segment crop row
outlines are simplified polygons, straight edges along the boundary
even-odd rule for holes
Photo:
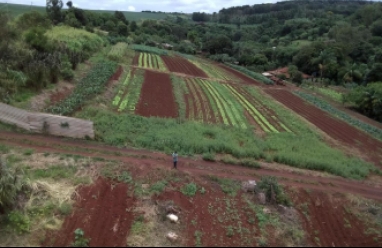
[[[128,71],[125,80],[120,84],[119,89],[116,95],[113,100],[112,104],[116,107],[119,106],[124,93],[129,84],[131,75],[133,73],[130,71]]]
[[[118,108],[118,112],[124,111],[126,108],[130,113],[134,113],[136,105],[139,99],[140,94],[144,79],[143,73],[145,72],[138,70],[129,77],[129,81],[130,82],[126,83],[125,92],[121,98],[119,104]]]
[[[251,95],[244,90],[238,85],[232,86],[228,84],[223,84],[204,79],[192,78],[183,79],[173,76],[172,80],[173,82],[175,97],[179,107],[179,115],[183,120],[185,119],[208,123],[220,123],[244,129],[248,129],[250,118],[264,131],[270,133],[278,133],[282,131],[291,132],[291,130],[278,120],[275,114],[264,106]]]
[[[279,120],[278,116],[274,111],[274,110],[265,106],[263,102],[263,98],[254,92],[255,90],[253,87],[236,85],[233,85],[232,88],[236,89],[243,97],[265,117],[269,121],[271,126],[272,126],[277,130],[280,131],[293,132],[284,124],[283,124],[281,120]],[[264,123],[272,130],[272,127],[270,127],[265,121]]]
[[[167,70],[164,64],[164,63],[160,57],[160,56],[154,54],[144,53],[140,53],[138,61],[138,66],[141,67],[145,68],[156,69],[161,71],[165,71]]]
[[[141,45],[134,44],[132,47],[135,51],[137,51],[145,53],[150,53],[160,55],[168,55],[168,51],[166,50],[161,49],[153,47],[152,47]]]
[[[72,94],[65,99],[61,101],[57,104],[48,109],[48,111],[54,114],[64,115],[68,115],[83,105],[85,101],[97,94],[101,93],[110,78],[114,73],[117,67],[117,63],[106,60],[104,60],[95,65],[82,81],[78,83]]]
[[[194,60],[190,60],[191,62],[204,71],[205,71],[210,78],[214,78],[223,80],[232,81],[239,81],[239,79],[228,73],[229,72],[224,71],[217,67],[212,64],[208,63],[200,62],[195,59]]]
[[[317,107],[332,114],[333,115],[354,126],[362,130],[376,138],[380,140],[382,140],[382,130],[378,128],[361,121],[348,115],[348,114],[333,107],[328,103],[316,97],[309,94],[297,91],[294,93],[302,98],[307,101],[313,104]]]
[[[240,66],[227,63],[226,63],[227,65],[236,70],[245,74],[250,77],[263,83],[269,85],[274,84],[274,82],[266,77],[259,73],[254,72],[249,70],[245,68]]]

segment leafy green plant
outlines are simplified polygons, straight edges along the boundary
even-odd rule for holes
[[[263,176],[258,184],[258,188],[264,191],[267,199],[269,201],[275,200],[277,204],[282,204],[287,206],[291,206],[291,202],[290,200],[284,192],[282,186],[278,184],[278,182],[276,178],[271,176]],[[276,199],[271,199],[274,197]]]
[[[184,195],[189,196],[191,197],[195,195],[197,191],[197,187],[195,183],[190,183],[181,188],[181,191]]]
[[[88,247],[89,245],[90,239],[85,238],[84,235],[84,231],[82,229],[78,228],[74,231],[75,236],[75,240],[74,241],[71,245],[73,247]]]
[[[123,171],[122,173],[117,176],[117,180],[120,182],[127,183],[125,184],[130,183],[133,181],[132,177],[128,171]]]
[[[119,42],[113,46],[107,55],[109,59],[114,61],[119,62],[125,54],[128,48],[128,44],[124,42]]]
[[[64,115],[68,115],[79,108],[84,104],[86,100],[101,92],[104,88],[110,77],[114,74],[117,64],[108,60],[104,60],[95,65],[87,75],[76,87],[72,93],[65,99],[54,106],[48,108],[48,112],[55,114]]]
[[[159,181],[154,184],[150,186],[150,192],[157,194],[160,194],[165,188],[167,184],[167,181],[163,180],[161,181]]]
[[[20,234],[26,233],[30,231],[30,224],[31,224],[30,220],[27,215],[25,215],[18,211],[11,211],[7,216],[8,225],[7,227],[17,233]]]

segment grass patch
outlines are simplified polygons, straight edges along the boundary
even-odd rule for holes
[[[229,179],[223,178],[219,178],[214,176],[210,176],[210,179],[215,182],[217,182],[220,186],[223,192],[233,197],[236,196],[237,193],[241,186],[240,185],[237,181]]]
[[[9,152],[10,150],[11,149],[7,146],[3,144],[0,144],[0,152],[3,154],[5,154]]]
[[[28,149],[24,151],[23,154],[23,155],[28,156],[32,155],[34,152],[34,150],[32,149]]]
[[[57,165],[44,169],[34,169],[29,171],[30,178],[34,179],[35,180],[39,179],[48,178],[55,179],[55,180],[67,178],[72,179],[77,171],[77,167],[75,166],[55,166]]]

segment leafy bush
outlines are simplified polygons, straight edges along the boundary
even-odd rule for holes
[[[264,191],[265,195],[266,195],[267,201],[271,201],[275,200],[277,204],[282,204],[287,206],[291,206],[291,202],[290,200],[284,192],[282,186],[278,184],[278,182],[276,178],[271,176],[263,176],[258,184],[258,188]],[[274,197],[273,196],[272,194],[274,194],[275,199],[271,199]]]
[[[30,231],[30,219],[25,215],[18,211],[11,211],[7,216],[7,220],[8,224],[7,227],[13,231],[19,234],[21,234],[26,233]]]
[[[84,231],[81,229],[79,228],[74,231],[75,236],[75,240],[72,244],[71,246],[74,247],[88,247],[90,239],[88,239],[84,238]]]
[[[5,209],[12,208],[16,200],[17,195],[28,185],[28,180],[24,176],[24,171],[19,168],[13,169],[6,165],[5,160],[1,159],[0,162],[0,209]]]
[[[191,197],[195,195],[197,191],[197,187],[196,184],[192,183],[188,183],[190,184],[185,185],[181,190],[182,193],[187,196],[191,196]]]

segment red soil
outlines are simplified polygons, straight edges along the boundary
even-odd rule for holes
[[[341,120],[335,118],[318,108],[312,105],[307,103],[297,96],[286,90],[274,89],[268,89],[265,91],[277,100],[303,117],[326,133],[331,137],[342,142],[351,147],[356,147],[370,159],[368,160],[372,162],[377,166],[382,167],[380,163],[382,160],[382,143],[363,132]]]
[[[207,74],[203,71],[187,60],[183,58],[179,57],[162,56],[161,58],[162,58],[167,67],[171,72],[175,72],[182,73],[198,77],[208,78]]]
[[[133,60],[133,65],[138,66],[139,66],[139,54],[140,53],[136,52]]]
[[[109,80],[119,80],[120,77],[123,71],[123,70],[122,66],[118,66],[118,67],[117,71],[113,74]]]
[[[69,88],[65,87],[63,90],[56,92],[50,95],[50,104],[53,105],[54,105],[63,100],[68,96],[71,94],[74,89],[75,88]]]
[[[93,185],[81,187],[78,191],[78,195],[74,211],[70,216],[66,218],[60,231],[49,236],[54,239],[54,246],[62,246],[60,247],[70,246],[74,239],[74,232],[77,228],[81,228],[85,234],[85,238],[90,238],[89,246],[93,247],[96,246],[101,247],[122,246],[126,246],[126,237],[134,220],[133,209],[135,200],[126,194],[129,192],[127,184],[114,184],[104,179],[100,178]]]
[[[228,247],[243,246],[243,238],[235,231],[231,238],[227,233],[227,226],[237,227],[239,221],[242,229],[252,230],[256,228],[256,236],[260,235],[259,229],[256,222],[250,224],[247,220],[251,217],[256,220],[255,214],[251,211],[243,200],[240,192],[236,197],[232,198],[223,193],[220,187],[217,183],[212,187],[208,184],[201,185],[198,181],[198,186],[202,186],[206,189],[206,193],[202,195],[199,192],[191,198],[178,191],[168,191],[158,196],[155,200],[164,201],[173,201],[175,206],[181,209],[179,216],[180,220],[185,223],[186,229],[183,233],[185,235],[184,240],[186,240],[185,246],[190,247],[196,246],[195,232],[198,231],[202,234],[200,243],[207,247]],[[257,246],[255,236],[248,237],[245,246]],[[236,203],[234,207],[232,204],[228,210],[226,201],[231,198],[230,204]],[[237,214],[232,214],[231,210],[237,210]],[[234,215],[237,219],[231,219]]]
[[[145,75],[145,80],[142,87],[140,99],[137,105],[135,113],[139,115],[148,117],[153,116],[168,118],[176,118],[178,115],[177,106],[175,102],[171,80],[169,74],[162,73],[146,70]]]
[[[304,190],[300,189],[297,194],[293,192],[289,194],[294,204],[300,213],[300,216],[303,221],[303,227],[311,243],[318,246],[329,247],[346,247],[350,246],[355,247],[379,247],[382,245],[375,241],[373,236],[368,236],[364,234],[368,227],[363,223],[353,214],[346,211],[346,207],[351,205],[342,195],[338,194],[328,195],[327,193],[319,192],[314,192],[308,193]],[[307,207],[301,207],[303,203]],[[346,224],[345,219],[349,221]]]

